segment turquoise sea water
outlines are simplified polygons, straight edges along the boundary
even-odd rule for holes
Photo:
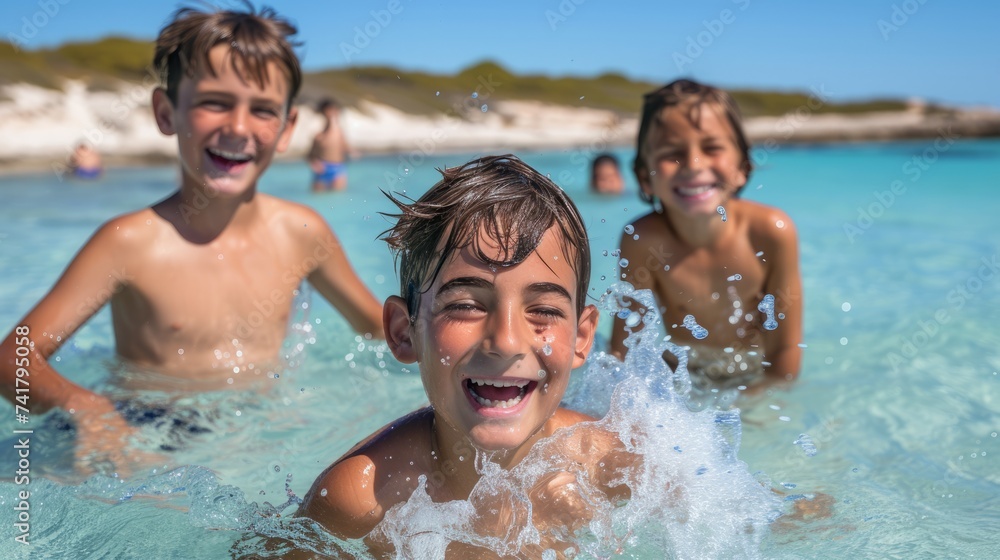
[[[1000,140],[958,141],[948,146],[930,141],[814,147],[786,147],[756,156],[758,166],[743,196],[783,208],[799,229],[805,298],[805,350],[801,377],[790,389],[739,398],[743,427],[739,458],[790,494],[829,496],[831,513],[777,521],[761,546],[759,556],[771,558],[853,557],[878,558],[996,557],[1000,550],[1000,331],[994,323],[1000,315]],[[0,407],[0,558],[223,558],[254,517],[253,510],[286,502],[286,486],[300,497],[324,468],[366,434],[426,402],[418,378],[381,349],[357,340],[325,300],[303,297],[287,348],[293,364],[266,397],[226,393],[193,399],[203,409],[217,411],[214,433],[171,455],[156,473],[141,473],[140,484],[105,478],[68,482],[67,441],[58,435],[40,436],[32,450],[32,547],[14,543],[15,470],[13,406]],[[176,171],[171,168],[111,170],[97,183],[60,182],[51,174],[0,178],[0,327],[5,333],[42,297],[93,230],[110,216],[153,203],[173,191]],[[349,192],[324,195],[307,193],[308,171],[299,163],[276,163],[261,182],[261,190],[315,207],[334,226],[361,277],[381,299],[395,292],[397,285],[389,253],[375,237],[389,225],[378,213],[393,210],[378,187],[419,195],[438,179],[433,167],[460,164],[475,154],[433,156],[415,166],[390,155],[351,163]],[[519,153],[528,163],[557,180],[575,199],[588,224],[594,258],[591,294],[598,298],[617,275],[615,249],[623,227],[646,210],[630,177],[628,195],[610,199],[589,194],[579,151]],[[59,352],[57,366],[79,383],[99,388],[115,365],[109,314],[104,309]],[[606,340],[611,321],[603,321],[601,333]],[[809,455],[802,433],[816,446]],[[618,151],[626,167],[631,153]]]

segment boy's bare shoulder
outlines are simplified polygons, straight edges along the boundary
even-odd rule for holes
[[[308,493],[298,514],[317,520],[335,534],[347,538],[360,538],[367,534],[380,522],[386,511],[399,501],[411,495],[416,486],[416,476],[406,477],[407,471],[420,469],[423,465],[416,464],[431,451],[429,439],[432,412],[428,407],[400,418],[379,430],[358,444],[332,465],[318,478]]]
[[[324,218],[314,209],[306,205],[264,194],[260,194],[266,223],[270,228],[279,227],[283,231],[302,239],[311,239],[323,234],[331,233],[329,226]]]
[[[746,221],[751,238],[760,241],[762,246],[770,246],[774,248],[779,248],[789,243],[794,243],[797,235],[795,225],[791,218],[783,211],[777,208],[751,201],[740,199],[736,201],[739,214],[742,219]]]
[[[96,247],[124,251],[131,249],[148,248],[149,244],[159,239],[162,231],[162,221],[150,207],[139,210],[114,217],[100,226],[93,236],[92,242]],[[126,256],[132,253],[125,253],[121,256]]]

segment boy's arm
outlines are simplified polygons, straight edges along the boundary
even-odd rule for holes
[[[117,239],[118,233],[114,220],[100,228],[79,252],[50,291],[18,324],[0,346],[0,387],[5,398],[13,403],[16,395],[18,364],[30,364],[21,373],[30,388],[31,412],[41,413],[55,407],[78,411],[113,412],[114,408],[109,400],[72,382],[58,373],[48,362],[48,358],[93,315],[104,305],[113,293],[120,289],[122,280],[127,277],[127,272],[117,261],[119,255],[126,254],[119,246]],[[17,349],[26,338],[17,335],[28,330],[27,338],[33,343],[27,356],[17,356]]]
[[[795,379],[800,371],[803,311],[803,297],[799,265],[798,242],[796,229],[793,222],[784,212],[773,210],[768,215],[766,227],[771,228],[771,233],[768,237],[770,248],[765,253],[769,268],[764,289],[765,294],[772,294],[776,300],[774,314],[779,326],[773,330],[764,330],[764,361],[770,363],[765,368],[766,373],[785,379]],[[785,225],[778,229],[774,224],[780,220]],[[784,319],[779,318],[779,314],[784,314]]]
[[[375,464],[365,455],[353,455],[338,461],[320,476],[306,495],[296,516],[310,518],[318,522],[338,538],[355,539],[368,535],[385,514],[375,496]]]
[[[306,231],[312,232],[308,242],[308,254],[316,259],[318,265],[306,275],[310,283],[345,317],[357,333],[370,333],[374,338],[383,339],[382,316],[382,305],[367,288],[353,270],[339,241],[322,217],[309,209]]]
[[[621,269],[621,274],[625,276],[620,280],[629,282],[636,290],[649,289],[656,295],[656,284],[653,273],[645,267],[644,258],[646,252],[643,239],[647,237],[642,235],[637,228],[634,233],[640,233],[640,240],[633,239],[632,235],[624,234],[620,241],[621,258],[628,260],[629,265]],[[627,350],[623,343],[628,335],[625,320],[616,317],[613,323],[610,347],[610,353],[623,360]],[[632,331],[637,332],[643,328],[641,323],[635,327],[632,327]],[[632,311],[638,311],[642,309],[633,304]]]

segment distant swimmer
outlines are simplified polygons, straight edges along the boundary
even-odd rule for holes
[[[325,124],[323,129],[315,135],[307,160],[313,172],[312,192],[337,191],[345,190],[347,186],[347,176],[344,162],[351,152],[340,123],[340,105],[334,98],[325,98],[317,106],[317,110],[325,119]]]
[[[100,153],[88,144],[84,142],[80,142],[75,148],[69,159],[69,166],[73,171],[75,177],[82,179],[96,179],[102,174],[103,168]]]
[[[612,155],[608,153],[597,155],[592,163],[591,180],[591,188],[594,192],[599,194],[618,195],[623,193],[624,189],[624,184],[618,160]]]

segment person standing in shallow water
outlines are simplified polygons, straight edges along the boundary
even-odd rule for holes
[[[796,231],[792,220],[781,210],[738,198],[753,169],[737,105],[727,92],[688,80],[678,80],[646,95],[641,118],[634,169],[644,200],[654,205],[654,211],[629,224],[621,239],[622,275],[638,289],[650,289],[656,297],[675,343],[689,347],[689,368],[694,382],[740,383],[764,372],[773,379],[794,379],[800,371],[802,333],[802,295]],[[629,331],[625,318],[615,319],[610,350],[621,358],[627,352],[624,343]]]
[[[317,105],[317,112],[325,118],[325,124],[323,129],[315,135],[307,160],[313,173],[312,184],[311,188],[313,192],[342,191],[347,188],[347,178],[345,164],[346,157],[351,153],[340,122],[340,114],[341,108],[338,102],[332,98],[326,98]]]
[[[134,429],[122,415],[135,408],[132,402],[114,402],[60,375],[47,359],[103,305],[110,302],[117,354],[137,371],[120,382],[126,390],[208,390],[258,383],[280,368],[279,351],[285,337],[293,300],[303,278],[331,302],[357,331],[381,339],[381,305],[354,273],[336,236],[318,213],[312,209],[257,192],[257,183],[276,153],[286,150],[298,115],[293,104],[303,75],[289,39],[297,30],[273,12],[203,11],[187,8],[179,10],[157,38],[154,62],[165,82],[152,93],[155,122],[163,134],[177,136],[182,181],[176,193],[151,207],[114,218],[102,226],[85,245],[47,295],[18,324],[31,332],[31,411],[38,414],[55,407],[69,412],[76,427],[78,459],[92,463],[110,461],[114,470],[129,463],[124,453],[126,437]],[[14,403],[17,360],[14,332],[0,346],[0,372],[4,396]]]

